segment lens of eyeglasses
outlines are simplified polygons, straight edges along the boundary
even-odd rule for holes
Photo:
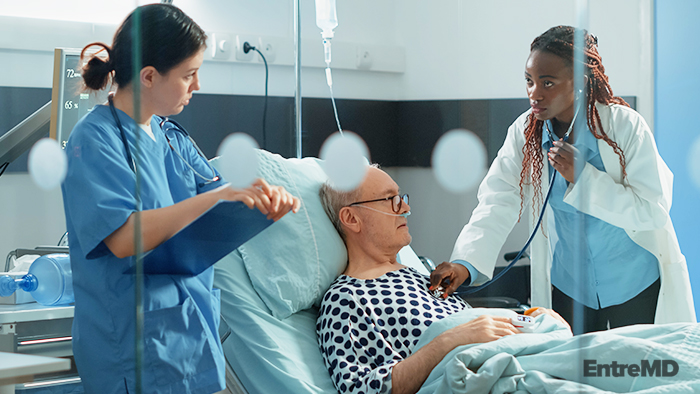
[[[401,207],[401,197],[398,195],[397,195],[392,198],[392,210],[396,213],[398,213],[400,211]]]
[[[409,199],[407,194],[402,195],[404,196],[397,195],[392,198],[392,208],[395,213],[399,213],[401,209],[404,202],[408,205],[408,199]]]

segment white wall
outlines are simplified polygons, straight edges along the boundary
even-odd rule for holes
[[[506,98],[524,97],[523,68],[531,40],[553,25],[575,23],[574,1],[548,0],[533,2],[518,0],[340,0],[338,6],[339,27],[335,30],[337,44],[385,45],[405,50],[405,72],[399,73],[334,69],[334,92],[336,97],[395,100]],[[598,35],[602,57],[616,95],[637,95],[639,110],[652,125],[652,32],[651,0],[591,0],[590,31]],[[0,86],[51,87],[52,49],[57,46],[78,47],[95,40],[110,41],[121,11],[102,12],[98,6],[93,14],[73,23],[0,17]],[[409,221],[416,251],[439,261],[448,258],[455,238],[475,205],[475,191],[461,195],[449,195],[441,190],[426,168],[391,168],[390,172],[404,190],[411,193],[413,214]],[[11,249],[58,242],[64,225],[60,193],[46,193],[32,187],[26,175],[5,174],[0,180],[3,199],[10,198],[11,204],[0,204],[0,223],[14,223],[0,227],[0,257]],[[291,42],[293,35],[292,0],[231,1],[227,0],[175,0],[177,4],[206,30],[279,37]],[[263,95],[264,70],[260,63],[227,63],[206,60],[202,70],[202,93]],[[316,46],[301,55],[311,57],[320,53],[320,35],[316,26],[312,0],[302,0],[302,38]],[[270,95],[294,96],[294,67],[274,65],[270,66]],[[322,68],[305,66],[302,73],[302,92],[305,97],[329,97]],[[510,237],[504,251],[517,250],[528,234],[521,228]],[[46,11],[42,16],[63,15],[62,2],[54,2],[57,8]],[[38,215],[31,221],[21,219],[27,212]]]
[[[115,10],[114,17],[107,19],[101,11],[79,15],[66,14],[66,8],[57,2],[48,2],[59,20],[4,16],[0,6],[0,60],[8,72],[0,72],[0,86],[50,87],[52,83],[53,51],[55,47],[81,48],[89,42],[100,41],[110,44],[117,26],[126,15],[124,9]],[[350,2],[339,2],[338,9],[341,21],[335,31],[336,37],[333,41],[333,65],[345,66],[334,70],[334,92],[337,97],[365,99],[399,99],[401,77],[399,73],[370,71],[348,70],[346,64],[355,58],[354,45],[374,46],[388,43],[395,48],[397,32],[393,22],[394,1],[373,2],[369,0],[354,0]],[[232,35],[267,36],[281,39],[278,55],[293,65],[293,2],[286,0],[275,0],[235,2],[224,0],[181,0],[174,2],[193,18],[206,32],[224,32]],[[217,61],[207,58],[200,72],[202,93],[264,95],[264,65],[259,61],[246,62]],[[325,81],[320,30],[315,25],[314,0],[301,0],[302,58],[314,65],[302,70],[302,94],[306,97],[330,97]],[[295,96],[295,69],[289,65],[280,65],[270,62],[269,94],[275,96]],[[46,19],[51,13],[45,9],[39,16]],[[66,21],[70,16],[79,21]],[[97,14],[99,23],[92,18]],[[375,56],[381,60],[381,52]]]
[[[5,258],[10,251],[19,248],[32,248],[42,245],[56,246],[66,229],[61,193],[59,189],[48,192],[38,188],[26,174],[5,173],[0,179],[0,251],[0,271],[4,271],[5,263]]]
[[[468,1],[439,1],[403,0],[397,8],[397,29],[403,33],[398,36],[398,45],[406,47],[406,71],[403,75],[402,99],[471,99],[494,98],[525,98],[524,66],[532,40],[552,26],[575,24],[577,20],[574,7],[577,2],[556,0],[524,1],[510,0]],[[651,124],[653,115],[652,84],[652,49],[653,19],[651,13],[651,0],[590,0],[589,31],[598,36],[600,53],[615,94],[638,96],[638,109]]]
[[[404,0],[397,3],[396,12],[398,36],[398,45],[406,48],[406,71],[402,76],[402,100],[449,99],[525,98],[524,66],[532,40],[552,26],[576,23],[575,1],[547,0],[536,1],[500,0],[478,1],[438,1]],[[649,123],[653,124],[653,70],[652,47],[653,24],[651,0],[590,0],[589,31],[598,36],[600,53],[615,94],[637,96],[637,108]],[[412,215],[409,222],[414,250],[439,262],[449,258],[454,241],[476,205],[476,190],[460,195],[452,195],[442,190],[426,168],[391,168],[390,172],[400,186],[411,195]],[[525,217],[505,242],[502,252],[518,251],[529,236]]]

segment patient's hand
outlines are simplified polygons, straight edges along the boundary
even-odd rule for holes
[[[438,287],[442,287],[444,290],[444,298],[453,293],[470,276],[469,271],[466,267],[461,264],[448,262],[442,262],[431,274],[430,279],[431,285],[429,289],[431,291]]]
[[[542,314],[547,314],[553,317],[562,323],[571,330],[571,328],[567,321],[556,312],[553,310],[541,307],[535,307],[537,308],[532,308],[524,313],[530,316],[535,317]]]
[[[477,318],[446,331],[442,335],[446,335],[455,347],[468,344],[490,342],[501,338],[505,336],[520,333],[512,324],[510,318],[501,316],[482,315]]]

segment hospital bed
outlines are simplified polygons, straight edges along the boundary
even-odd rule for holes
[[[215,286],[222,288],[222,316],[232,331],[223,344],[224,350],[228,363],[227,386],[233,394],[247,394],[280,392],[299,393],[332,393],[336,392],[323,361],[317,344],[315,327],[318,309],[313,307],[299,311],[286,318],[280,320],[271,315],[269,311],[255,291],[246,270],[239,252],[235,252],[217,263]],[[402,264],[427,272],[409,245],[399,253],[399,259]]]
[[[318,192],[326,177],[318,158],[286,159],[262,150],[258,153],[260,161],[260,175],[271,184],[280,185],[301,199],[301,209],[296,215],[288,215],[216,264],[214,287],[221,289],[221,318],[230,328],[230,336],[222,343],[228,364],[227,381],[231,393],[336,393],[316,341],[317,306],[329,285],[345,269],[347,249],[323,210]],[[430,273],[410,246],[406,246],[398,255],[399,262],[426,274]],[[219,166],[215,158],[212,165]]]
[[[330,284],[346,267],[346,251],[342,241],[323,211],[318,193],[325,176],[318,159],[287,159],[259,150],[261,168],[260,175],[272,184],[280,185],[302,200],[299,213],[286,216],[216,264],[214,286],[221,289],[221,315],[230,328],[230,334],[223,344],[227,365],[227,391],[236,394],[292,393],[299,394],[336,393],[316,342],[317,304]],[[434,393],[436,387],[454,378],[458,380],[453,387],[464,387],[464,394],[487,392],[498,383],[520,388],[535,387],[528,392],[543,392],[536,388],[547,387],[546,392],[630,392],[640,390],[651,394],[700,392],[700,360],[696,357],[700,347],[700,326],[696,324],[638,325],[573,337],[568,329],[547,315],[541,315],[539,329],[547,335],[516,336],[482,344],[468,345],[456,349],[435,368],[422,388],[423,392]],[[577,368],[582,357],[597,359],[604,364],[614,362],[630,365],[644,359],[678,363],[678,376],[651,376],[647,379],[639,379],[633,375],[618,378],[588,377]],[[399,252],[398,261],[425,273],[429,272],[408,245]],[[424,335],[427,342],[436,334],[431,329],[455,323],[450,318],[463,318],[462,314],[483,313],[484,309],[467,309],[432,325]],[[485,313],[505,315],[514,312],[495,309]],[[465,366],[458,363],[470,359],[475,361]]]
[[[228,363],[227,380],[230,392],[255,394],[272,393],[336,393],[322,358],[316,339],[317,304],[333,280],[345,269],[347,249],[323,210],[317,191],[326,178],[319,160],[311,158],[301,159],[288,159],[263,151],[259,151],[261,174],[269,183],[283,186],[294,195],[300,197],[302,204],[300,211],[294,215],[288,215],[216,264],[214,287],[221,289],[221,315],[231,331],[223,346]],[[399,254],[400,263],[428,272],[408,245]]]

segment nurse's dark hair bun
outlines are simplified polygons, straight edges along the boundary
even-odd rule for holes
[[[81,52],[81,64],[85,64],[82,69],[81,74],[84,82],[87,89],[94,90],[101,90],[109,83],[111,74],[114,69],[112,58],[111,49],[105,44],[97,42],[86,45]],[[88,49],[95,46],[103,48],[92,54],[87,55]],[[89,56],[89,60],[85,63],[86,56]]]

